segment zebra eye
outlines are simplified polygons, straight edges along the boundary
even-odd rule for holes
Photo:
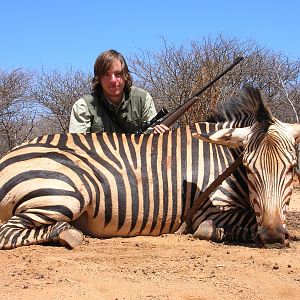
[[[298,164],[296,163],[297,164],[292,163],[291,165],[287,167],[286,172],[287,173],[294,172],[295,168],[295,166]]]

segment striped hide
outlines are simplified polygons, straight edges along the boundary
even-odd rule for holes
[[[285,212],[291,192],[291,184],[290,177],[292,172],[295,138],[297,131],[292,125],[283,124],[276,120],[272,125],[261,130],[260,122],[261,115],[253,112],[246,103],[244,111],[240,105],[238,116],[226,113],[228,106],[222,104],[223,118],[219,120],[221,113],[216,111],[214,123],[199,123],[193,128],[186,127],[158,135],[94,134],[59,134],[37,138],[12,150],[0,162],[0,219],[3,223],[0,229],[0,249],[8,249],[20,246],[49,242],[58,242],[70,248],[80,245],[84,235],[101,238],[143,235],[157,235],[176,232],[180,227],[186,215],[196,199],[206,188],[239,154],[242,150],[241,146],[245,148],[244,162],[247,172],[242,166],[223,182],[209,198],[201,204],[192,220],[192,231],[196,237],[220,241],[248,241],[259,240],[263,243],[284,242],[286,233],[284,226]],[[255,106],[253,103],[263,103],[258,89],[248,88],[238,94],[237,98],[247,100],[252,108],[257,106],[261,111],[261,104]],[[276,136],[277,144],[267,150],[261,149],[266,135],[270,129],[278,133],[270,135],[269,141]],[[264,202],[271,195],[284,195],[279,200],[282,210],[278,210],[279,203],[266,210]],[[263,162],[264,153],[272,149],[272,158],[265,163],[269,167],[268,172]],[[266,184],[273,173],[275,179],[272,184]],[[281,225],[273,233],[273,223]],[[278,123],[281,127],[281,131],[273,127]],[[275,167],[280,163],[280,170]],[[275,215],[273,209],[279,211]],[[242,128],[236,126],[248,126]],[[266,222],[265,212],[268,218]]]
[[[220,111],[216,113],[213,118],[216,121],[221,121],[248,120],[244,123],[244,127],[236,128],[224,128],[213,133],[205,134],[195,134],[195,136],[203,141],[231,147],[242,147],[245,149],[243,155],[243,164],[246,169],[248,181],[250,203],[255,212],[258,228],[254,238],[258,244],[262,245],[275,243],[288,244],[289,235],[286,226],[286,216],[293,188],[293,172],[297,162],[296,147],[300,139],[300,124],[290,124],[281,122],[272,115],[265,102],[259,90],[250,86],[246,86],[236,97],[234,97],[227,103],[220,105]]]

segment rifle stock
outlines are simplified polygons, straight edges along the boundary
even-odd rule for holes
[[[163,124],[168,127],[169,127],[175,122],[199,99],[198,96],[199,96],[206,90],[210,87],[218,80],[234,67],[236,65],[241,62],[244,58],[242,57],[237,57],[234,62],[212,80],[196,93],[190,97],[187,101],[177,108],[175,111],[168,114],[166,116],[162,121],[161,124]]]

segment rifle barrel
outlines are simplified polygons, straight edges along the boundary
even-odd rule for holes
[[[180,106],[173,112],[168,114],[162,121],[161,124],[163,124],[169,127],[191,107],[199,98],[196,98],[200,95],[206,90],[210,87],[218,80],[239,63],[245,58],[242,57],[237,57],[231,65],[227,67],[224,71],[219,74],[211,81],[202,88],[196,93],[193,95]]]

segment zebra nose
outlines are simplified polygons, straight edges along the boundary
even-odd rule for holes
[[[286,231],[284,227],[280,224],[279,225],[272,227],[262,227],[260,230],[260,232],[259,237],[260,235],[260,240],[265,244],[271,244],[278,243],[283,244],[285,241]]]

